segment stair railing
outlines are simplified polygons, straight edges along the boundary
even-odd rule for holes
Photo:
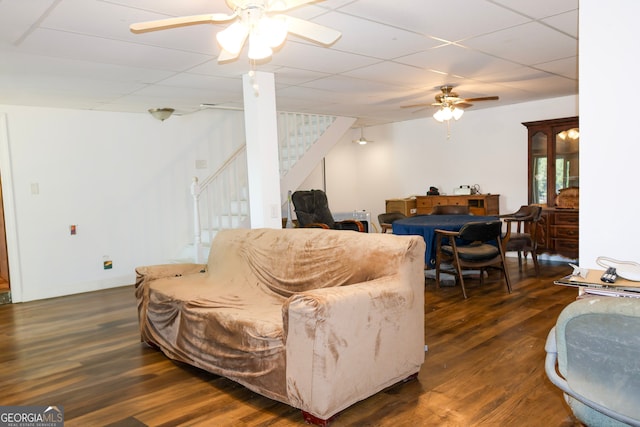
[[[296,113],[290,112],[278,112],[278,119],[279,151],[280,171],[280,175],[284,176],[318,139],[331,124],[335,121],[336,117],[324,115]]]
[[[248,182],[246,160],[246,144],[244,144],[231,154],[229,158],[213,173],[201,181],[195,176],[191,185],[191,193],[193,200],[194,222],[194,235],[195,263],[201,263],[203,258],[203,229],[205,233],[205,240],[210,243],[218,230],[226,228],[236,228],[246,224],[249,213],[248,193],[247,188]]]
[[[248,178],[246,162],[246,144],[242,144],[213,174],[200,181],[195,176],[190,189],[193,200],[194,220],[193,218],[195,262],[200,263],[203,259],[203,240],[210,243],[218,230],[226,228],[235,228],[248,225],[249,211],[248,188]],[[324,115],[282,112],[278,112],[279,157],[280,167],[280,177],[284,176],[334,122],[337,117]]]

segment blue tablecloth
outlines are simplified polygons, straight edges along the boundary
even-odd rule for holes
[[[457,231],[467,222],[498,220],[497,216],[456,215],[420,215],[394,221],[392,225],[393,234],[402,235],[422,235],[426,243],[425,260],[425,264],[430,268],[435,266],[436,247],[435,230],[440,229],[452,231]]]

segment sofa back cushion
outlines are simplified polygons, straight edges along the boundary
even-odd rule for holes
[[[316,229],[247,229],[224,230],[217,235],[212,246],[209,261],[209,274],[216,274],[215,270],[236,263],[218,262],[218,257],[228,258],[230,248],[226,241],[243,242],[235,246],[244,267],[248,266],[251,273],[259,283],[284,296],[312,289],[347,285],[362,282],[397,273],[398,269],[409,249],[420,241],[421,237]]]

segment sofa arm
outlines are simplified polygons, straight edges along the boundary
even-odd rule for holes
[[[149,284],[153,281],[159,279],[206,272],[206,264],[183,263],[179,264],[166,264],[147,266],[142,266],[135,269],[136,274],[135,291],[135,295],[137,300],[138,318],[142,341],[152,344],[153,342],[148,332],[147,315],[147,309],[149,297]]]
[[[293,405],[321,419],[327,419],[350,405],[367,397],[418,372],[424,360],[424,295],[421,283],[412,287],[399,281],[398,275],[358,284],[313,290],[294,295],[285,302],[283,309],[287,362],[286,371],[288,396]]]

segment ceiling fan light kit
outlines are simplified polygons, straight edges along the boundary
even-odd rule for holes
[[[437,110],[433,115],[434,119],[441,123],[449,120],[453,118],[457,121],[463,116],[464,110],[456,107],[450,106],[443,106]]]
[[[216,34],[216,39],[222,48],[226,51],[237,56],[241,50],[249,33],[248,27],[238,20],[224,30]]]

